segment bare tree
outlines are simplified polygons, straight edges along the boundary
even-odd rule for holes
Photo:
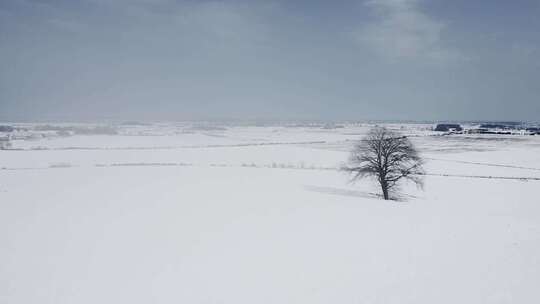
[[[396,193],[399,182],[403,180],[410,180],[419,186],[423,186],[423,161],[418,152],[407,137],[383,127],[375,127],[355,146],[350,155],[349,161],[343,170],[353,174],[352,181],[367,177],[372,177],[376,178],[381,188],[384,199],[388,201],[391,193]]]

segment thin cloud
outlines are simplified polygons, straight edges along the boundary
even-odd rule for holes
[[[443,30],[447,27],[444,23],[431,17],[421,10],[419,0],[371,0],[364,3],[374,18],[354,32],[355,39],[362,45],[380,56],[390,60],[405,59],[422,59],[434,62],[443,62],[454,61],[461,57],[457,51],[445,46],[442,36]]]
[[[188,28],[192,31],[213,36],[213,38],[228,41],[258,41],[262,40],[267,30],[261,20],[262,17],[259,11],[249,6],[219,2],[205,2],[190,6],[183,6],[178,8],[175,17],[177,25],[184,28]]]

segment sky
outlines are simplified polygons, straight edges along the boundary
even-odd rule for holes
[[[0,0],[0,120],[169,120],[256,119],[307,120],[501,120],[540,121],[540,0],[427,0],[271,1],[79,0]]]

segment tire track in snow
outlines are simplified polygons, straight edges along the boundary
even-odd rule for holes
[[[516,169],[531,170],[540,171],[540,168],[528,167],[513,165],[501,164],[491,163],[477,162],[467,161],[455,160],[445,159],[431,158],[425,157],[425,159],[430,160],[441,161],[468,164],[497,167],[512,168]]]
[[[278,169],[301,170],[334,171],[340,171],[340,169],[335,167],[300,166],[279,163],[270,165],[244,164],[239,165],[220,163],[212,163],[204,165],[201,165],[189,163],[112,163],[110,164],[94,164],[93,167],[105,168],[122,167],[195,167],[218,168],[242,168],[265,169]],[[453,177],[464,178],[487,179],[512,180],[527,181],[540,181],[540,177],[528,176],[500,176],[478,175],[445,174],[429,173],[425,173],[424,176]],[[54,169],[59,170],[63,169],[82,168],[79,166],[63,166],[59,167],[55,166],[51,166],[47,167],[24,167],[16,168],[2,167],[0,170],[41,170]]]
[[[275,142],[249,143],[227,144],[203,145],[195,145],[173,146],[140,147],[64,147],[52,148],[44,147],[22,148],[17,148],[7,149],[4,151],[51,151],[74,150],[166,150],[189,149],[215,148],[240,147],[263,146],[292,145],[303,145],[322,144],[326,144],[328,141],[301,141],[299,142]]]

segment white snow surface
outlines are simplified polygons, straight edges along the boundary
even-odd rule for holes
[[[437,136],[426,124],[387,125],[409,135],[426,159],[425,189],[406,184],[400,201],[381,201],[376,184],[368,180],[352,184],[344,173],[338,171],[353,145],[372,126],[365,124],[344,124],[345,128],[325,129],[315,126],[227,126],[213,129],[194,128],[187,125],[163,124],[137,127],[118,126],[119,135],[32,136],[33,140],[13,140],[11,150],[0,151],[0,303],[395,303],[540,303],[540,136],[468,135]]]

